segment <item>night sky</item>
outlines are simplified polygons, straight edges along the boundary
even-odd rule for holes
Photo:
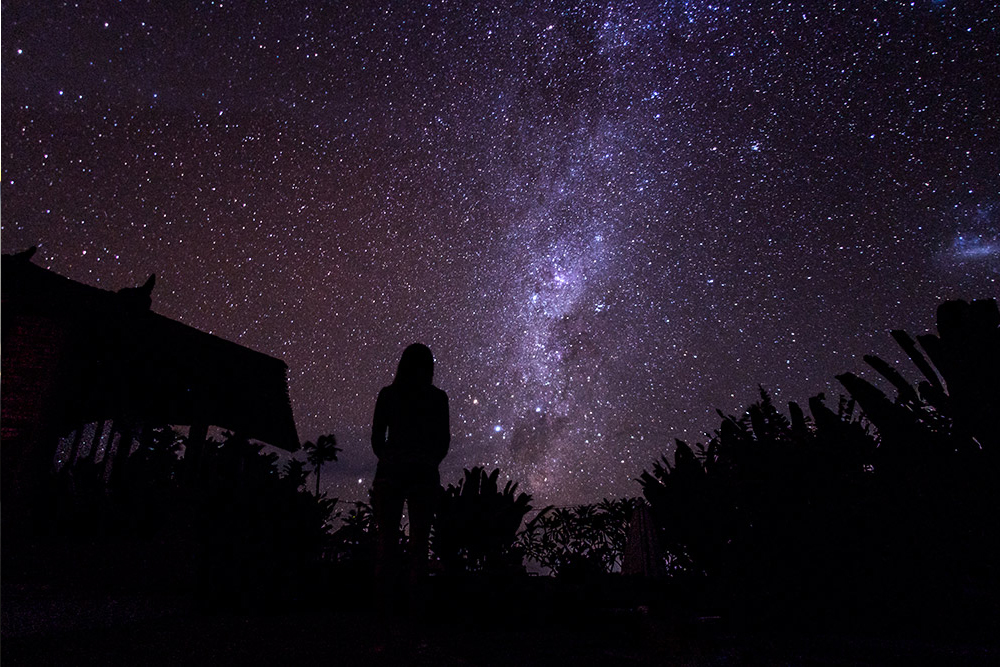
[[[327,476],[331,495],[364,500],[375,468],[367,436],[376,393],[391,380],[401,349],[415,340],[430,345],[437,359],[435,382],[450,394],[453,443],[441,475],[447,484],[475,463],[499,467],[541,502],[572,503],[640,493],[634,478],[679,437],[699,442],[720,423],[714,408],[737,413],[756,399],[760,383],[782,404],[824,391],[835,406],[834,373],[865,370],[861,355],[874,352],[901,362],[887,330],[928,331],[941,299],[995,297],[1000,269],[1000,12],[992,2],[509,2],[495,10],[460,2],[387,3],[225,2],[4,2],[2,8],[2,245],[5,253],[39,244],[35,262],[77,280],[111,290],[139,284],[155,271],[154,311],[286,361],[294,413],[302,440],[332,431],[345,451]]]

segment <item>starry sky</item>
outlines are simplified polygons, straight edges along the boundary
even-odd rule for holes
[[[679,437],[698,442],[719,425],[715,408],[734,414],[755,400],[760,383],[781,403],[825,392],[835,403],[834,373],[864,371],[863,353],[900,361],[887,330],[928,331],[940,300],[997,296],[1000,261],[1000,11],[991,2],[759,2],[643,1],[509,2],[495,8],[473,2],[3,2],[2,13],[2,245],[5,253],[38,244],[37,264],[107,290],[140,284],[155,271],[154,311],[284,360],[300,438],[334,432],[345,451],[324,477],[327,491],[346,500],[365,500],[376,462],[367,441],[375,395],[391,378],[403,347],[421,340],[436,353],[436,383],[450,395],[453,443],[441,475],[447,484],[473,465],[498,466],[541,503],[569,504],[640,493],[635,477]]]

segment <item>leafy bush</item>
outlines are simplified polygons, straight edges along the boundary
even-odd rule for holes
[[[994,560],[1000,543],[996,519],[1000,506],[995,480],[1000,473],[997,419],[1000,409],[1000,320],[995,302],[948,302],[939,309],[939,334],[917,337],[930,359],[924,358],[909,335],[896,331],[893,336],[925,377],[915,388],[888,363],[870,355],[864,359],[898,391],[894,401],[873,384],[849,373],[837,377],[851,394],[835,413],[824,405],[822,394],[809,401],[811,420],[792,402],[788,419],[776,409],[766,392],[741,418],[726,415],[711,441],[694,449],[678,440],[672,460],[665,456],[639,477],[645,496],[650,503],[675,577],[699,578],[723,599],[758,608],[803,608],[843,610],[878,601],[890,606],[896,618],[930,609],[941,615],[968,611],[970,603],[985,611],[1000,579]],[[864,412],[855,417],[855,404]]]
[[[86,458],[60,471],[56,478],[54,530],[63,539],[84,539],[95,543],[147,545],[150,554],[183,554],[186,560],[165,565],[178,570],[189,565],[188,582],[196,594],[216,605],[240,607],[269,601],[290,600],[306,595],[326,541],[329,521],[337,500],[314,496],[303,489],[303,475],[290,463],[284,476],[278,473],[277,455],[239,436],[230,435],[223,441],[193,441],[168,428],[150,430],[130,456],[121,456],[108,477],[106,464]],[[155,567],[145,562],[135,562],[134,568]],[[150,582],[157,578],[151,571],[148,575]]]
[[[620,569],[626,541],[628,524],[635,501],[631,499],[603,500],[597,504],[588,504],[567,508],[546,507],[528,523],[518,537],[518,543],[525,556],[545,567],[554,575],[568,577],[582,577],[613,572]]]
[[[464,472],[464,477],[457,485],[449,485],[443,494],[432,535],[432,549],[447,572],[506,572],[523,570],[523,555],[515,545],[516,534],[524,517],[531,508],[529,494],[517,493],[517,484],[509,480],[502,490],[497,485],[499,468],[488,474],[480,466]]]

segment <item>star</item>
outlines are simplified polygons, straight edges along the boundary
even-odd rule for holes
[[[300,437],[334,433],[344,452],[322,477],[332,497],[360,501],[375,464],[368,433],[377,390],[391,381],[402,349],[425,341],[437,356],[435,380],[452,398],[452,451],[441,466],[445,484],[479,461],[493,462],[541,503],[569,504],[638,494],[637,475],[681,439],[697,443],[718,426],[717,409],[734,414],[755,400],[761,384],[780,402],[839,392],[832,379],[885,347],[885,329],[929,330],[939,298],[993,297],[1000,265],[996,204],[1000,109],[982,85],[996,77],[996,10],[988,3],[880,3],[850,11],[834,5],[789,7],[773,3],[516,3],[486,11],[471,2],[318,7],[291,0],[280,11],[223,5],[98,9],[69,5],[44,12],[5,11],[4,90],[4,248],[15,251],[39,244],[37,262],[73,279],[110,289],[135,286],[155,271],[154,311],[284,360]]]

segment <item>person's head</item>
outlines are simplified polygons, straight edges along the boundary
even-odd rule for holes
[[[408,346],[404,351],[399,362],[393,384],[411,386],[432,385],[434,361],[431,350],[425,345],[419,343],[415,343]]]

